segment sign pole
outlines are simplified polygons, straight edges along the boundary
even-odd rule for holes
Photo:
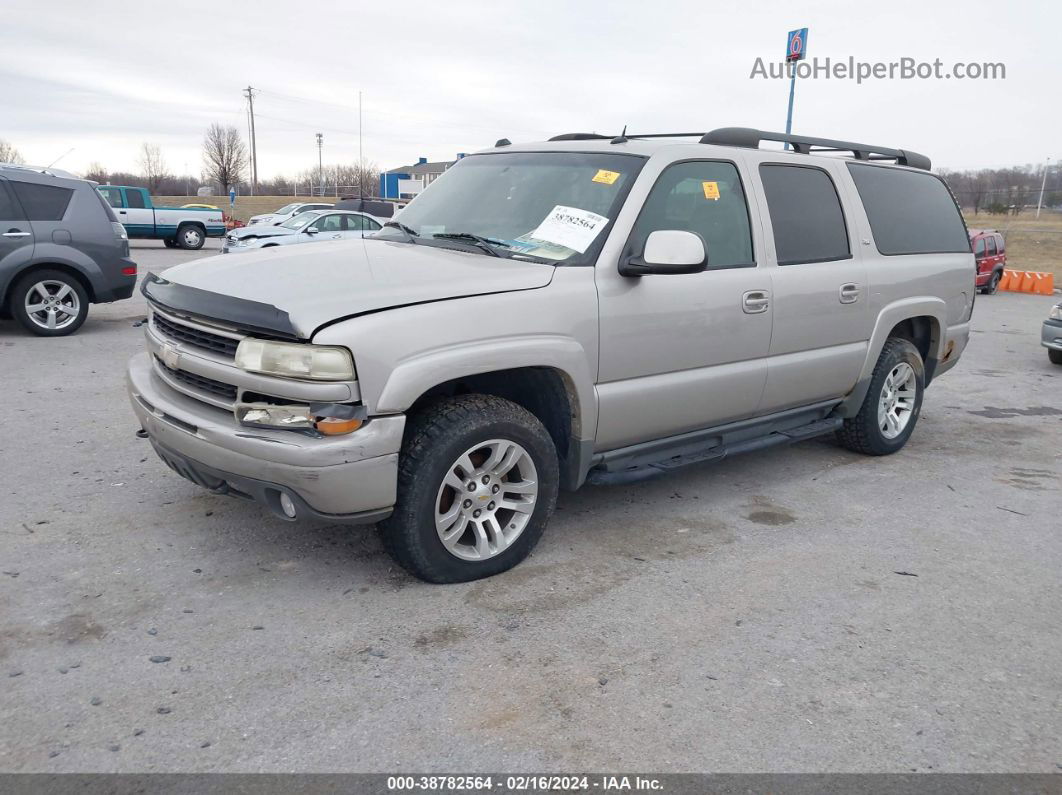
[[[791,133],[795,89],[795,84],[798,62],[806,57],[808,27],[788,32],[786,54],[786,63],[790,70],[791,77],[785,133],[788,137]],[[786,140],[784,147],[785,151],[790,149],[790,145]]]

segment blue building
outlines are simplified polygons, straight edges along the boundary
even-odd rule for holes
[[[381,173],[380,178],[380,197],[391,199],[410,199],[414,197],[457,161],[448,161],[428,162],[427,158],[421,157],[416,164],[397,168]],[[459,153],[457,159],[464,157],[464,153]]]

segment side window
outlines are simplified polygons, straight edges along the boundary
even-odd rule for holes
[[[975,257],[980,258],[985,255],[986,247],[985,238],[977,238],[975,245],[974,254],[975,252]]]
[[[363,217],[363,228],[367,231],[373,231],[378,230],[382,228],[381,224],[371,218]]]
[[[344,229],[347,231],[361,231],[365,228],[364,221],[365,220],[362,216],[352,215],[344,215],[342,217],[344,224]]]
[[[127,205],[130,208],[144,208],[145,206],[143,195],[139,190],[125,190]]]
[[[1004,238],[1000,234],[995,235],[997,243],[997,249],[999,254],[1003,254],[1005,251],[1005,245]]]
[[[59,221],[63,218],[72,196],[73,191],[69,189],[50,185],[23,182],[12,180],[10,184],[29,221]]]
[[[671,165],[663,171],[649,195],[632,232],[630,249],[636,254],[643,252],[646,240],[651,232],[661,230],[677,230],[694,232],[700,235],[706,244],[709,269],[754,266],[749,218],[745,195],[738,172],[732,163],[711,161],[691,161]]]
[[[772,224],[778,265],[789,265],[848,259],[851,255],[846,224],[838,195],[832,180],[824,170],[814,167],[773,164],[761,164],[760,172]]]
[[[124,207],[120,188],[101,187],[97,190],[106,200],[109,205],[113,208],[120,208]]]
[[[989,256],[993,256],[997,253],[995,237],[993,236],[988,238],[987,239],[987,253]]]
[[[949,189],[943,181],[930,173],[887,166],[849,163],[848,167],[868,216],[877,249],[883,255],[939,253],[969,253],[969,240],[962,217]]]
[[[14,221],[23,219],[23,214],[10,194],[4,182],[0,180],[0,221]]]
[[[337,232],[342,230],[342,222],[343,216],[333,214],[318,218],[313,225],[321,232]]]

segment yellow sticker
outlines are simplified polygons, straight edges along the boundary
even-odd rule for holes
[[[602,169],[601,168],[591,180],[595,182],[611,185],[615,183],[620,176],[620,173]]]
[[[705,198],[711,200],[718,200],[720,197],[717,181],[703,181],[702,185]]]

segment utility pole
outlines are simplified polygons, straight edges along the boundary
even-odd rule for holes
[[[1039,219],[1042,205],[1048,170],[1050,166],[1050,157],[1048,157],[1045,162],[1043,178],[1037,207],[1036,218]]]
[[[319,152],[319,177],[320,195],[324,197],[323,157],[323,134],[319,132],[316,135],[317,144]]]
[[[251,158],[252,195],[256,195],[258,187],[258,178],[256,148],[256,143],[255,126],[253,105],[254,89],[249,85],[244,92],[248,102],[250,120]]]

